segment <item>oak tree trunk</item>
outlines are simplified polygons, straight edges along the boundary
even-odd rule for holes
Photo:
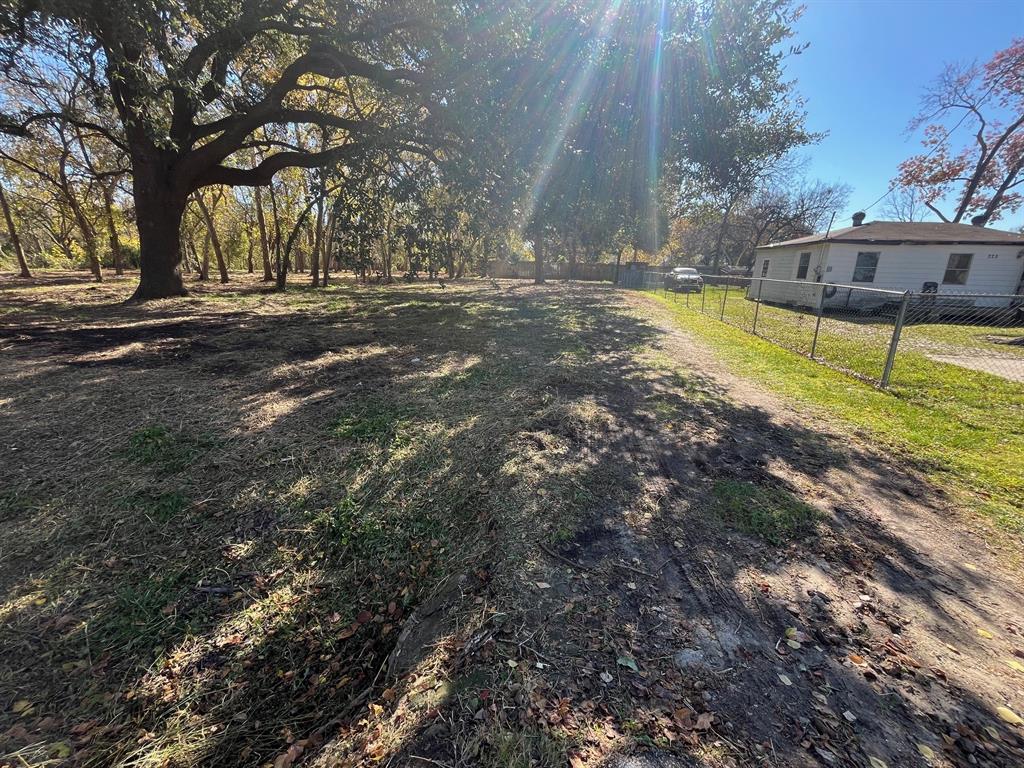
[[[181,255],[181,226],[188,194],[173,183],[168,170],[156,161],[147,162],[134,157],[133,168],[133,191],[140,242],[140,282],[130,301],[138,301],[187,295],[180,271]]]

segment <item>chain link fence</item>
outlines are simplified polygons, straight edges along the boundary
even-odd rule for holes
[[[648,272],[641,288],[664,290],[689,308],[745,330],[829,366],[886,388],[891,382],[908,383],[916,376],[928,375],[928,364],[952,365],[1024,384],[1024,294],[922,293],[877,288],[761,278],[705,277],[702,290],[671,292],[664,273]]]

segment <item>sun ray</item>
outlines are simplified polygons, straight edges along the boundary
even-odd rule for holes
[[[555,161],[569,134],[576,127],[586,111],[588,94],[594,81],[604,46],[610,35],[618,18],[622,0],[606,0],[585,64],[575,75],[559,117],[553,124],[554,130],[544,146],[536,172],[521,210],[519,230],[523,231],[531,220],[547,187],[554,169]]]

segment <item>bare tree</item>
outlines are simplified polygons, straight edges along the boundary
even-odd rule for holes
[[[881,213],[883,219],[892,221],[907,222],[922,222],[928,213],[928,209],[917,189],[906,187],[894,187],[886,198]]]

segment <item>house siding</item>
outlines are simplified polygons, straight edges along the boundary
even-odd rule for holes
[[[925,282],[937,282],[939,293],[985,293],[1012,294],[1017,292],[1024,269],[1024,259],[1018,257],[1020,246],[942,245],[877,245],[833,243],[831,247],[825,281],[880,289],[921,291]],[[973,253],[973,258],[965,285],[943,285],[943,279],[951,253]],[[877,251],[880,255],[874,281],[870,283],[852,283],[858,252]]]
[[[768,273],[764,276],[771,280],[781,280],[796,281],[799,264],[799,258],[802,253],[812,253],[807,275],[802,281],[806,286],[773,283],[754,280],[748,290],[748,298],[759,298],[763,301],[816,307],[818,292],[815,286],[817,277],[821,275],[823,281],[826,277],[824,264],[831,248],[832,244],[813,244],[806,246],[758,251],[755,261],[753,275],[755,279],[761,277],[762,266],[765,259],[770,259]]]
[[[807,282],[814,283],[815,266],[821,265],[823,282],[877,289],[920,292],[926,282],[938,283],[938,293],[957,294],[974,293],[1015,294],[1020,292],[1024,267],[1024,258],[1017,256],[1023,251],[1019,245],[899,245],[831,243],[823,247],[819,245],[760,250],[755,260],[754,277],[760,277],[763,259],[770,259],[768,278],[780,280],[794,280],[800,252],[813,251]],[[762,300],[808,306],[818,301],[815,289],[766,283],[758,289],[756,279],[748,292],[752,298],[760,291]],[[951,253],[972,253],[973,257],[966,285],[942,285],[949,258]],[[859,252],[879,252],[879,259],[873,283],[852,282]],[[852,296],[843,293],[843,304],[870,304],[890,300],[879,293],[874,297],[868,292],[854,292]],[[999,304],[979,299],[975,303],[980,306],[988,303]]]

